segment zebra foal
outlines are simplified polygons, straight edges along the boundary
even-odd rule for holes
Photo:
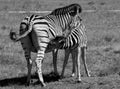
[[[87,41],[86,30],[85,26],[82,24],[80,19],[78,16],[78,21],[75,22],[73,26],[73,23],[68,29],[70,30],[69,34],[65,37],[63,36],[59,36],[52,40],[51,42],[55,45],[56,45],[58,49],[65,49],[65,57],[63,65],[63,67],[62,71],[61,76],[64,76],[64,73],[66,65],[67,64],[70,53],[71,53],[72,57],[73,65],[72,76],[76,75],[75,74],[75,69],[77,69],[77,76],[78,82],[81,82],[80,66],[80,57],[81,55],[82,59],[85,69],[87,76],[90,77],[90,75],[87,67],[86,60],[86,55]]]
[[[68,26],[81,11],[81,6],[78,4],[72,4],[61,8],[55,9],[53,12],[46,16],[41,17],[37,15],[36,17],[36,15],[32,15],[29,21],[28,22],[28,28],[22,33],[19,34],[21,35],[18,35],[15,33],[11,31],[10,34],[10,38],[15,41],[18,41],[23,39],[28,36],[33,46],[33,48],[37,53],[37,57],[35,61],[37,66],[37,71],[39,78],[39,79],[43,86],[45,86],[44,79],[43,80],[41,65],[42,67],[42,61],[44,58],[45,51],[47,50],[47,45],[48,47],[49,42],[57,36],[62,36],[62,32],[65,31]],[[28,69],[28,70],[32,70],[30,69],[32,68]],[[23,28],[25,27],[23,26],[22,26]],[[57,53],[57,52],[58,51],[54,52]],[[29,81],[28,82],[29,84]]]

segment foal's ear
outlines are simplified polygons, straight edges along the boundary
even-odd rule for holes
[[[66,38],[62,36],[58,36],[56,37],[50,41],[50,44],[58,44],[64,39]]]
[[[69,13],[71,16],[75,16],[77,13],[77,7],[72,8],[69,12]]]

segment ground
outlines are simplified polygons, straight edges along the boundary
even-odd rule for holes
[[[120,11],[114,11],[116,10],[120,10],[120,1],[118,0],[0,0],[0,89],[53,89],[120,89],[120,35]],[[43,65],[42,67],[45,81],[47,85],[45,88],[42,88],[40,84],[38,83],[33,83],[37,81],[37,76],[34,75],[35,69],[35,64],[33,64],[32,76],[33,82],[29,87],[25,87],[25,83],[27,74],[26,60],[25,60],[22,48],[19,42],[17,43],[12,42],[9,38],[9,33],[11,29],[12,29],[17,32],[19,31],[19,25],[21,21],[25,16],[33,14],[31,13],[9,13],[9,11],[49,11],[53,10],[58,7],[61,7],[72,3],[78,3],[82,6],[82,10],[81,17],[85,25],[87,30],[88,42],[87,57],[87,61],[88,67],[91,72],[92,77],[87,77],[84,71],[83,65],[81,60],[81,65],[82,83],[77,83],[75,77],[73,78],[70,77],[72,66],[71,58],[70,56],[69,62],[66,68],[65,77],[66,78],[60,79],[58,78],[60,77],[55,77],[51,72],[53,71],[52,62],[52,58],[51,53],[47,53],[44,60]],[[64,58],[64,51],[60,49],[58,57],[58,70],[60,74],[61,72],[62,66]],[[32,60],[35,60],[35,54],[32,54]],[[86,10],[96,10],[93,12],[86,12]],[[45,15],[46,14],[42,14],[38,13],[41,15]]]

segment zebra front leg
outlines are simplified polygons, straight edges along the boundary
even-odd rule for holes
[[[81,48],[78,46],[77,48],[78,50],[76,63],[77,69],[77,81],[80,82],[81,82],[81,78],[80,69],[80,62],[81,52]]]
[[[86,47],[82,47],[81,49],[82,53],[82,58],[85,69],[85,71],[88,77],[90,77],[90,75],[86,62]]]
[[[61,77],[64,77],[64,73],[66,65],[67,64],[70,52],[69,50],[65,50],[65,57],[63,65],[62,74],[61,72]]]
[[[73,49],[71,53],[73,65],[72,74],[71,76],[74,77],[75,76],[76,68],[76,63],[75,65],[76,61],[76,55],[77,53],[75,49],[74,50]]]
[[[31,73],[32,65],[32,61],[30,56],[30,52],[25,51],[25,57],[27,61],[28,74],[27,75],[27,81],[26,86],[29,86],[31,78]]]
[[[53,55],[53,62],[54,72],[56,75],[60,75],[59,74],[57,70],[57,57],[58,49],[56,49],[52,51]]]
[[[42,86],[46,86],[46,84],[44,82],[42,72],[42,63],[44,56],[44,51],[38,50],[37,55],[36,62],[35,60],[36,63],[38,76],[39,78],[40,83],[41,81]]]

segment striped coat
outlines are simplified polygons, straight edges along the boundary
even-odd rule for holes
[[[44,57],[45,52],[47,48],[49,42],[57,36],[62,35],[62,33],[68,26],[77,15],[81,12],[81,8],[80,5],[76,4],[72,4],[70,5],[69,5],[65,7],[56,9],[50,14],[46,16],[41,17],[37,15],[36,17],[36,15],[32,15],[28,22],[27,28],[25,32],[24,33],[20,33],[20,35],[18,35],[15,33],[11,31],[10,34],[10,38],[15,41],[17,41],[22,40],[22,39],[30,34],[29,39],[30,39],[32,44],[37,52],[37,57],[35,61],[37,65],[37,70],[39,77],[39,79],[43,86],[45,86],[44,80],[43,80],[41,67],[42,65],[42,61]],[[31,68],[28,68],[28,70],[31,70]],[[24,28],[23,26],[25,25],[22,25],[22,28]],[[30,80],[29,78],[28,81]]]

